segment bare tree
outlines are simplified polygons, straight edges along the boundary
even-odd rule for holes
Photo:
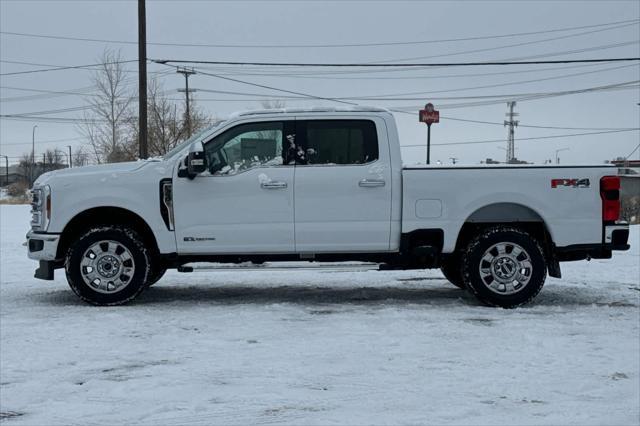
[[[73,151],[72,156],[72,163],[74,167],[79,167],[84,166],[89,164],[89,153],[85,152],[85,149],[82,147],[78,147]]]
[[[28,183],[33,171],[33,179],[36,180],[36,173],[37,167],[34,167],[32,160],[32,153],[26,153],[22,154],[19,160],[18,167],[20,175],[22,175],[27,182]]]
[[[107,49],[103,52],[98,70],[93,74],[93,81],[97,90],[95,94],[87,99],[91,107],[89,112],[85,114],[81,130],[87,138],[97,162],[116,162],[134,159],[123,146],[127,143],[127,133],[126,128],[130,105],[133,98],[126,82],[126,76],[120,52]]]
[[[193,98],[190,98],[190,121],[191,125],[192,135],[197,133],[206,127],[221,121],[214,116],[209,116],[201,109]],[[185,125],[187,121],[183,120],[183,125]],[[187,115],[185,110],[185,112],[183,112],[183,116]],[[185,133],[186,131],[186,125],[185,127]]]
[[[148,148],[150,156],[160,156],[165,154],[177,145],[188,138],[187,126],[186,109],[179,108],[177,103],[172,102],[166,95],[162,85],[155,79],[150,79],[148,86],[147,100],[148,120]],[[192,134],[194,134],[211,123],[218,121],[209,117],[190,99],[190,118]],[[128,119],[131,144],[126,147],[132,152],[136,152],[139,129],[138,114],[131,114]]]
[[[66,167],[64,160],[64,153],[57,149],[47,149],[44,154],[43,165],[45,171],[49,171],[58,169]]]

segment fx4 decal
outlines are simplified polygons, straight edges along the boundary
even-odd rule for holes
[[[588,178],[580,178],[582,179],[574,178],[569,178],[567,179],[551,179],[551,188],[557,188],[562,186],[566,187],[581,188],[590,188],[590,182]]]

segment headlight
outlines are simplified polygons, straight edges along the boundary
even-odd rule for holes
[[[51,192],[50,187],[48,185],[38,188],[33,188],[31,191],[31,204],[32,208],[31,213],[32,217],[31,222],[31,226],[34,231],[46,231],[51,217]]]

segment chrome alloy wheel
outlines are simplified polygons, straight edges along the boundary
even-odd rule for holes
[[[119,292],[123,289],[130,283],[135,271],[135,264],[131,253],[125,246],[118,242],[111,240],[105,240],[94,243],[86,250],[83,255],[80,266],[82,277],[86,284],[96,291],[105,294],[111,294]]]
[[[481,259],[479,269],[481,279],[488,289],[495,293],[502,295],[509,295],[517,293],[525,287],[529,282],[531,278],[533,269],[531,259],[528,253],[518,244],[507,242],[502,242],[493,245],[485,251]]]

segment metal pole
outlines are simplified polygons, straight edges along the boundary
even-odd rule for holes
[[[148,157],[148,143],[147,120],[147,94],[146,43],[146,15],[145,0],[138,0],[138,49],[139,59],[138,57],[139,67],[139,157],[143,159]]]
[[[428,129],[427,146],[427,153],[426,164],[429,165],[430,163],[430,131],[431,125],[429,122],[427,125]]]
[[[30,186],[32,186],[34,182],[34,177],[33,179],[35,164],[35,129],[39,126],[35,125],[34,125],[32,129],[32,153],[31,160],[30,181]]]
[[[517,102],[513,101],[507,103],[509,110],[509,112],[505,114],[508,118],[508,122],[507,120],[503,121],[505,126],[509,126],[508,130],[508,134],[506,156],[506,163],[510,163],[515,157],[515,127],[518,126],[519,121],[513,119],[520,114],[514,112],[514,108]]]
[[[185,89],[184,89],[186,97],[185,100],[186,104],[185,107],[186,117],[185,122],[187,129],[187,133],[188,137],[191,137],[192,131],[192,126],[190,112],[190,100],[189,96],[190,92],[189,85],[189,76],[196,73],[193,69],[190,70],[186,68],[181,69],[177,69],[177,73],[183,74],[185,77]],[[183,90],[179,89],[177,90],[180,92]]]
[[[72,168],[72,150],[70,145],[67,146],[69,150],[69,168]]]
[[[186,82],[185,80],[186,109],[187,127],[188,138],[190,138],[192,133],[191,128],[190,104],[189,93],[188,78],[189,76],[190,75],[185,73]]]
[[[558,152],[567,151],[571,149],[569,148],[563,148],[555,150],[555,156],[556,164],[558,164],[560,163],[560,159],[558,155],[560,153]]]

